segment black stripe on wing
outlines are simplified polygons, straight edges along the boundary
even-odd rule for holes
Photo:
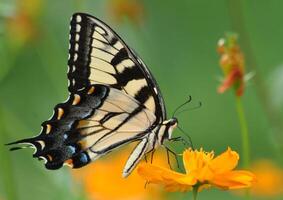
[[[91,47],[92,41],[93,27],[89,25],[88,21],[85,18],[80,21],[75,17],[72,17],[70,24],[70,31],[69,56],[68,65],[69,69],[68,73],[69,83],[69,88],[68,88],[70,92],[75,92],[82,89],[90,84],[90,82],[87,77],[89,77],[90,72],[89,67],[90,61],[90,57],[92,46]]]
[[[110,91],[106,99],[101,107],[91,116],[86,120],[82,120],[77,128],[81,130],[80,131],[81,135],[87,136],[81,142],[85,142],[85,147],[90,149],[91,152],[100,156],[108,152],[121,145],[131,141],[136,140],[146,135],[151,129],[152,125],[155,121],[155,117],[153,113],[147,109],[136,100],[135,99],[119,90],[110,87]],[[93,160],[95,160],[97,155],[92,156]]]
[[[71,22],[69,60],[68,62],[69,68],[68,76],[69,80],[69,91],[72,92],[82,89],[90,84],[104,84],[123,91],[136,99],[143,104],[149,109],[153,111],[158,118],[158,122],[166,117],[166,113],[164,103],[158,85],[146,66],[141,60],[123,41],[111,28],[104,23],[94,17],[87,14],[77,13],[73,15]]]
[[[64,163],[74,168],[78,168],[83,166],[118,147],[127,143],[138,140],[146,135],[151,129],[152,125],[155,120],[155,116],[146,108],[133,98],[119,90],[103,85],[92,85],[82,90],[70,95],[70,98],[64,103],[59,104],[55,106],[53,116],[48,120],[42,123],[42,131],[38,136],[17,141],[9,144],[10,145],[22,144],[27,143],[35,147],[36,150],[32,157],[46,160],[45,165],[47,169],[59,169]],[[10,150],[20,149],[22,147],[14,147]]]
[[[72,165],[75,168],[81,167],[89,163],[91,160],[85,148],[79,142],[83,137],[77,129],[78,124],[80,120],[87,119],[100,107],[109,93],[109,89],[107,86],[99,85],[95,85],[93,86],[87,87],[83,90],[79,91],[75,94],[71,94],[70,98],[64,103],[59,104],[55,106],[53,116],[48,120],[42,123],[42,131],[38,136],[21,140],[8,144],[9,145],[23,144],[26,143],[33,145],[36,149],[33,157],[46,160],[45,165],[47,169],[59,169],[64,163]],[[10,149],[12,150],[18,148],[18,146]]]

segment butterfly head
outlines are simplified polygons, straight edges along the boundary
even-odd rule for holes
[[[171,127],[172,126],[175,128],[176,127],[178,123],[178,119],[175,117],[171,118],[169,121],[168,119],[168,123]]]
[[[167,139],[171,139],[172,134],[173,130],[177,127],[178,123],[178,121],[176,117],[174,117],[170,119],[163,122],[163,125],[167,126],[166,127],[165,131],[166,130],[165,134],[167,138]]]

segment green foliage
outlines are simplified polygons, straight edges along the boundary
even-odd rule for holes
[[[49,118],[52,113],[53,106],[67,98],[67,80],[66,73],[67,69],[69,21],[71,14],[77,11],[84,11],[96,16],[106,22],[117,31],[131,47],[135,49],[149,67],[155,76],[162,90],[170,116],[174,109],[184,101],[189,94],[193,97],[193,102],[187,107],[195,107],[200,100],[204,105],[199,109],[184,113],[179,116],[180,126],[189,133],[193,140],[195,147],[203,147],[208,151],[222,152],[229,146],[241,153],[240,130],[234,105],[234,98],[232,92],[221,95],[217,94],[216,89],[219,83],[216,77],[221,73],[218,63],[219,58],[216,52],[216,46],[218,39],[228,31],[238,31],[233,29],[230,14],[228,7],[230,1],[222,0],[215,1],[205,0],[157,1],[141,1],[145,7],[145,14],[142,25],[137,25],[132,21],[128,19],[118,25],[110,16],[107,7],[110,1],[77,0],[47,1],[43,4],[42,12],[36,20],[36,35],[14,52],[9,41],[14,37],[7,37],[8,32],[4,15],[6,7],[10,9],[16,7],[16,2],[7,0],[0,3],[0,28],[0,140],[0,199],[19,200],[39,199],[44,200],[82,200],[84,195],[75,192],[68,170],[48,171],[44,169],[43,163],[35,160],[31,157],[32,150],[25,150],[11,153],[3,144],[22,138],[36,135],[40,130],[40,123]],[[283,33],[282,18],[283,1],[257,1],[243,1],[244,15],[244,25],[248,31],[251,46],[258,63],[257,69],[265,81],[268,75],[274,71],[275,67],[282,63],[283,42],[282,37]],[[269,158],[279,161],[274,146],[274,141],[269,130],[274,126],[270,122],[255,91],[257,86],[253,83],[247,86],[243,100],[249,126],[251,146],[251,159],[262,158]],[[213,190],[203,192],[198,196],[198,200],[211,199],[241,199],[242,197],[226,192]],[[192,193],[184,194],[173,194],[168,195],[170,199],[192,199]],[[179,153],[182,149],[181,145],[175,148]],[[176,131],[176,135],[183,134]]]

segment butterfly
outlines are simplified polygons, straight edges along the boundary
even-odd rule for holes
[[[165,141],[173,139],[171,134],[178,123],[177,118],[167,119],[164,101],[157,83],[148,68],[132,49],[106,24],[98,19],[88,14],[80,13],[74,13],[71,19],[70,26],[69,53],[68,64],[69,96],[68,100],[55,106],[53,116],[48,120],[42,123],[42,128],[40,134],[34,137],[20,140],[7,144],[11,145],[19,144],[22,146],[10,148],[14,150],[24,148],[23,143],[35,149],[33,157],[44,160],[46,169],[57,169],[65,165],[75,168],[80,168],[122,146],[134,142],[138,143],[130,155],[123,170],[123,177],[127,177],[143,157],[148,153],[163,145]]]

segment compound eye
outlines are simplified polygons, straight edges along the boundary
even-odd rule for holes
[[[172,125],[176,125],[178,122],[177,118],[173,118],[172,121]]]

